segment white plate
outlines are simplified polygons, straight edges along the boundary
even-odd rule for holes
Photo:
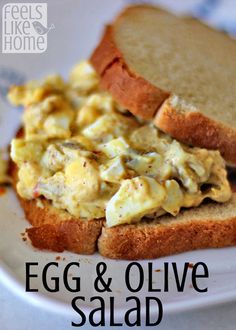
[[[48,293],[43,287],[40,275],[45,264],[52,261],[60,263],[56,273],[61,275],[65,265],[72,261],[81,263],[78,274],[81,278],[81,291],[78,295],[85,296],[86,300],[83,304],[83,310],[87,312],[95,305],[89,302],[89,298],[97,294],[93,287],[93,282],[96,276],[96,264],[101,261],[105,261],[108,268],[107,273],[112,279],[112,294],[115,298],[117,320],[121,319],[128,306],[125,302],[125,297],[133,295],[127,290],[124,280],[124,273],[129,262],[123,261],[114,261],[103,258],[97,254],[90,256],[81,256],[66,252],[60,255],[62,260],[55,260],[59,253],[54,253],[37,251],[31,247],[29,243],[23,242],[20,234],[29,226],[11,189],[0,198],[0,280],[4,283],[14,292],[23,298],[40,307],[49,309],[59,313],[74,314],[70,304],[74,294],[68,293],[62,284],[59,293]],[[186,253],[157,260],[139,262],[145,271],[144,287],[137,295],[143,303],[146,296],[157,296],[163,303],[165,313],[178,311],[207,306],[236,299],[236,248],[227,248],[216,250],[205,250]],[[48,17],[48,24],[54,23],[55,29],[48,34],[48,49],[45,54],[21,55],[1,55],[0,72],[5,73],[1,78],[0,87],[8,84],[11,79],[7,73],[18,73],[18,77],[32,78],[40,77],[49,72],[59,72],[65,75],[73,64],[82,58],[86,58],[95,44],[102,26],[106,22],[114,15],[115,12],[125,1],[112,2],[108,0],[90,2],[81,1],[75,2],[69,1],[58,1],[56,5],[54,1],[50,2]],[[208,293],[198,293],[191,287],[191,269],[189,269],[184,293],[177,293],[173,273],[169,278],[170,284],[168,293],[163,292],[150,294],[147,290],[147,262],[153,262],[153,269],[161,269],[161,272],[153,272],[153,283],[159,287],[163,288],[163,262],[176,262],[180,270],[185,262],[205,262],[208,266],[210,277],[199,282],[201,287],[208,287]],[[2,96],[0,103],[0,121],[1,143],[3,145],[9,142],[19,124],[20,114],[20,109],[12,109]],[[39,262],[39,267],[35,269],[39,277],[31,280],[32,287],[38,288],[40,293],[25,293],[25,262]],[[109,299],[109,293],[101,294],[107,302]],[[71,270],[71,276],[76,275],[76,270]],[[137,276],[132,279],[137,281]]]
[[[0,220],[0,231],[1,235],[0,248],[0,279],[14,292],[34,304],[60,313],[75,314],[70,305],[72,298],[77,295],[85,296],[86,300],[82,308],[86,313],[95,305],[89,302],[90,297],[101,294],[107,302],[110,295],[115,296],[116,312],[117,319],[121,318],[128,305],[125,304],[125,297],[134,295],[127,290],[125,283],[125,270],[129,263],[128,261],[116,261],[103,258],[97,254],[90,256],[82,256],[67,252],[59,254],[55,253],[38,251],[30,246],[29,242],[23,242],[21,234],[28,225],[13,192],[9,189],[7,193],[0,198],[1,215]],[[162,301],[165,313],[180,311],[217,304],[228,301],[236,300],[236,248],[226,248],[222,249],[213,249],[190,252],[155,260],[139,261],[144,270],[145,276],[143,288],[139,293],[135,294],[143,302],[146,296],[156,296]],[[208,287],[208,293],[198,293],[191,287],[191,269],[189,269],[184,292],[178,293],[172,272],[169,277],[169,293],[163,292],[164,262],[176,262],[180,270],[179,272],[181,276],[184,263],[188,262],[192,263],[203,262],[207,264],[210,274],[209,279],[202,279],[199,283],[200,288]],[[72,268],[69,276],[81,276],[81,291],[76,294],[69,293],[60,281],[61,287],[59,293],[48,293],[43,287],[41,276],[43,267],[50,262],[58,262],[59,268],[49,272],[50,276],[59,276],[61,281],[64,268],[69,262],[80,262],[80,269]],[[107,276],[112,278],[112,293],[98,294],[92,286],[96,277],[96,264],[102,261],[107,265]],[[39,288],[39,293],[25,293],[25,262],[38,262],[39,266],[35,266],[32,271],[39,275],[37,279],[31,278],[31,288]],[[161,293],[149,293],[147,288],[148,278],[147,268],[148,262],[152,262],[153,270],[160,269],[160,272],[153,272],[153,280],[154,286],[162,289]],[[133,280],[137,283],[139,273],[135,272]],[[59,255],[61,260],[56,260]],[[49,285],[53,285],[53,283],[49,281]]]

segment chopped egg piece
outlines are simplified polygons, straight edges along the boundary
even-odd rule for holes
[[[166,192],[164,188],[157,181],[153,179],[148,177],[141,176],[128,180],[122,181],[120,188],[107,204],[106,213],[106,223],[108,227],[120,224],[128,223],[137,222],[146,214],[152,213],[152,212],[160,207],[166,196]]]

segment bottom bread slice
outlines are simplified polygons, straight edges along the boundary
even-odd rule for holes
[[[86,221],[70,216],[67,212],[56,209],[50,205],[48,201],[43,201],[44,206],[43,208],[39,208],[34,201],[30,201],[20,200],[21,204],[24,210],[26,218],[29,220],[33,227],[27,229],[26,231],[34,247],[41,249],[48,249],[53,251],[62,252],[66,250],[81,254],[93,254],[97,249],[97,240],[101,232],[102,224],[102,220],[90,220]]]
[[[26,200],[17,195],[27,219],[34,226],[26,230],[34,248],[47,249],[59,252],[67,250],[81,254],[92,254],[98,249],[99,253],[106,257],[116,259],[150,259],[197,249],[210,248],[216,248],[236,245],[236,194],[234,191],[232,199],[229,202],[221,204],[217,203],[210,203],[204,204],[199,207],[181,211],[177,217],[167,215],[154,219],[144,220],[137,224],[127,225],[122,225],[109,228],[105,226],[105,220],[91,220],[85,221],[71,216],[68,212],[56,209],[46,200],[42,200],[43,205],[40,207],[35,200]],[[13,186],[15,187],[18,179],[16,166],[11,163],[11,173],[13,180]]]
[[[201,205],[200,207],[182,211],[175,219],[175,217],[166,215],[154,220],[148,220],[132,225],[125,225],[108,228],[104,226],[98,240],[98,248],[100,253],[106,257],[116,259],[151,259],[197,249],[212,248],[217,248],[236,245],[236,193],[234,193],[232,198],[229,202],[222,204],[212,203]]]

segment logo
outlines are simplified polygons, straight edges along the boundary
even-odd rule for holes
[[[52,23],[49,28],[47,25],[47,3],[8,3],[3,6],[2,11],[2,53],[43,53],[47,48],[47,35],[50,30],[55,28]]]

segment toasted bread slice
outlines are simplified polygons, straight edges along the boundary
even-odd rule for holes
[[[117,101],[135,115],[147,119],[153,119],[158,127],[178,140],[190,144],[210,149],[218,149],[229,163],[236,165],[236,63],[235,59],[236,49],[236,42],[226,35],[216,31],[191,18],[179,18],[160,9],[150,6],[141,5],[127,8],[119,16],[112,25],[106,28],[103,38],[91,57],[91,62],[100,76],[102,86],[110,92]]]
[[[66,250],[81,254],[93,254],[97,249],[97,244],[99,253],[105,257],[116,259],[145,259],[156,258],[164,256],[197,249],[210,248],[216,248],[236,245],[236,192],[234,192],[232,199],[228,202],[223,204],[211,203],[187,210],[184,210],[176,217],[168,215],[154,219],[142,220],[140,223],[132,225],[123,225],[110,228],[106,228],[104,220],[92,220],[86,221],[75,218],[65,211],[56,209],[46,200],[42,200],[44,207],[42,208],[38,206],[35,200],[26,200],[17,195],[23,209],[26,217],[33,227],[27,229],[27,233],[34,247],[41,249],[46,249],[59,252]],[[12,162],[11,167],[11,175],[13,179],[13,184],[16,188],[17,178],[17,167]]]
[[[18,179],[18,171],[17,166],[13,163],[11,163],[10,170],[13,181],[13,186],[15,189],[17,196],[24,211],[27,220],[31,223],[33,227],[26,229],[27,233],[34,247],[41,249],[46,249],[58,252],[66,250],[81,254],[93,254],[97,249],[97,239],[101,232],[103,220],[83,220],[75,218],[65,211],[57,209],[50,204],[50,201],[42,200],[43,207],[38,206],[36,200],[27,200],[20,197],[17,193],[16,186]]]
[[[148,259],[161,257],[192,250],[208,248],[217,248],[236,245],[236,193],[233,193],[233,197],[229,202],[222,204],[212,203],[201,205],[200,207],[184,210],[176,217],[166,215],[156,219],[143,221],[137,224],[129,225],[125,225],[109,228],[103,227],[101,236],[99,237],[98,244],[99,252],[106,257],[116,259]]]

